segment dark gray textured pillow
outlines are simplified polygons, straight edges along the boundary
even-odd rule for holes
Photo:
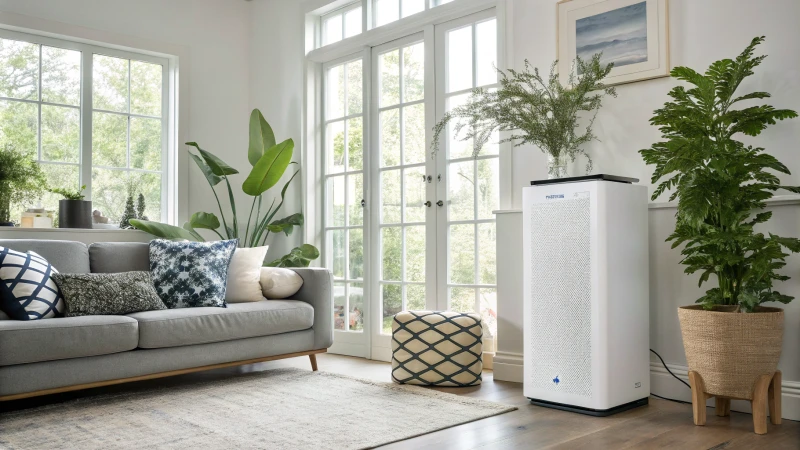
[[[66,316],[71,317],[93,315],[122,315],[136,312],[167,309],[154,289],[150,274],[146,272],[124,272],[120,273],[100,274],[95,273],[83,274],[53,274],[52,276],[61,290],[66,304]]]

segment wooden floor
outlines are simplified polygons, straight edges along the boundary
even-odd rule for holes
[[[782,425],[769,425],[768,435],[759,436],[752,432],[752,417],[747,414],[732,412],[730,417],[720,418],[710,408],[706,427],[693,426],[691,406],[658,399],[651,397],[648,406],[604,418],[598,418],[533,406],[523,397],[521,384],[493,380],[491,371],[485,371],[482,386],[469,388],[437,388],[437,390],[517,406],[518,410],[505,414],[466,424],[382,447],[388,449],[534,449],[542,448],[573,449],[619,449],[623,448],[650,449],[800,449],[800,422],[784,420]],[[212,379],[223,379],[237,373],[265,370],[281,367],[297,367],[310,370],[309,358],[303,357],[287,360],[270,362],[116,386],[100,388],[39,398],[0,403],[0,411],[18,410],[112,392],[134,391],[159,386],[184,385]],[[381,381],[390,381],[390,367],[387,363],[327,354],[317,356],[320,370],[351,375]]]

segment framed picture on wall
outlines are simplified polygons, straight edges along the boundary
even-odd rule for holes
[[[605,82],[610,85],[632,82],[669,75],[670,68],[669,63],[668,0],[563,0],[557,4],[559,72],[564,82],[576,57],[587,60],[597,53],[602,53],[601,64],[614,63],[614,67]]]

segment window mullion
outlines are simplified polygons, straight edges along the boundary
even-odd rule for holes
[[[80,183],[86,186],[85,194],[90,201],[92,198],[92,122],[93,118],[92,111],[93,102],[92,98],[93,82],[93,55],[91,51],[83,50],[81,58],[81,99],[80,106],[81,128]]]

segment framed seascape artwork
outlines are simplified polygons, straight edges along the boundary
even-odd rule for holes
[[[668,0],[562,0],[558,5],[558,69],[564,83],[570,71],[572,63],[577,56],[585,60],[591,58],[594,54],[601,53],[601,64],[614,63],[614,67],[605,81],[609,85],[626,83],[669,75]]]

